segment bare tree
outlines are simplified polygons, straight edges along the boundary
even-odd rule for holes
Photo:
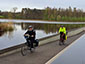
[[[18,8],[17,7],[13,7],[12,9],[13,10],[11,11],[15,13]]]

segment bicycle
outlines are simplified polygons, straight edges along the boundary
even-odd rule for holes
[[[27,41],[23,46],[22,48],[21,46],[21,53],[23,56],[28,55],[26,54],[30,51],[32,54],[34,52],[36,47],[36,43],[33,43],[33,48],[31,48],[31,41],[29,40],[28,39],[29,43],[28,45]],[[26,40],[28,37],[29,39],[29,35],[27,34],[24,36]]]
[[[35,43],[33,43],[33,47],[32,49],[30,45],[29,47],[27,41],[22,48],[21,46],[21,54],[24,56],[26,56],[28,53],[29,52],[33,53],[35,51],[36,47],[35,48]]]

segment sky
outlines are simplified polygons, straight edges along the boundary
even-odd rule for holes
[[[43,9],[47,7],[47,6],[50,7],[55,8],[53,7],[57,8],[61,7],[59,8],[68,8],[70,6],[73,8],[74,7],[85,10],[85,0],[0,0],[0,10],[5,11],[11,11],[13,7],[17,7],[18,8],[17,11],[21,11],[22,8],[32,8]]]

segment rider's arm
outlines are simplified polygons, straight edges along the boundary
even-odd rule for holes
[[[29,36],[29,32],[28,31],[23,35],[25,36]]]
[[[32,37],[35,37],[36,34],[34,30],[33,33]]]
[[[64,34],[66,34],[66,28],[64,26]]]
[[[59,34],[61,32],[61,28],[59,28]]]

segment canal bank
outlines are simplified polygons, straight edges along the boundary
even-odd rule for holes
[[[15,52],[20,51],[20,48],[25,44],[20,44],[22,45],[19,45],[12,47],[6,49],[0,50],[0,56],[5,56],[3,55],[11,54]],[[59,40],[59,34],[57,34],[47,37],[39,39],[40,43],[39,45],[41,46],[42,45],[53,42],[57,40]],[[82,28],[81,28],[68,32],[68,37],[70,37],[78,34],[83,32],[85,29],[85,27],[84,27]]]
[[[7,22],[20,23],[38,23],[51,24],[85,24],[85,22],[72,22],[64,21],[66,22],[61,21],[57,21],[56,23],[56,21],[52,21],[42,20],[29,20],[17,19],[0,19],[0,22]]]

